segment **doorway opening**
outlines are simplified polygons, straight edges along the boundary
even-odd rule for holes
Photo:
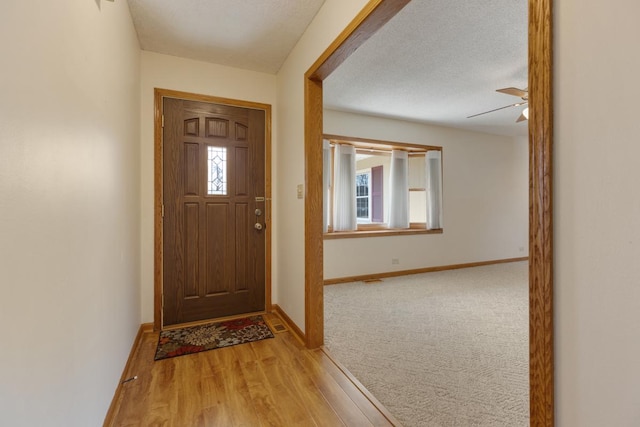
[[[554,418],[553,386],[553,278],[552,223],[552,138],[553,134],[551,0],[529,0],[529,7],[529,193],[529,273],[530,415],[531,425],[552,426]],[[306,345],[312,349],[323,345],[324,325],[323,300],[323,222],[322,218],[323,192],[323,155],[322,150],[323,120],[323,96],[322,83],[345,59],[407,4],[409,0],[372,0],[310,68],[305,75],[305,174],[307,193],[305,201],[305,333]]]

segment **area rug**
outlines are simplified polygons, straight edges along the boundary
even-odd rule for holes
[[[158,360],[231,346],[275,337],[261,316],[253,316],[244,318],[170,330],[161,331],[154,360]]]

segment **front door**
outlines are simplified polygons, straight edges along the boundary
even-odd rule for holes
[[[169,98],[163,98],[164,126],[163,131],[163,325],[169,325],[265,310],[265,111],[256,109]]]

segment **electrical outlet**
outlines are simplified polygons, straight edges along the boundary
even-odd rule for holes
[[[302,184],[298,184],[297,187],[297,197],[298,199],[302,199],[303,197],[304,189],[304,185]]]
[[[392,258],[391,261],[392,265],[399,265],[400,261],[399,263],[399,259],[395,258]]]

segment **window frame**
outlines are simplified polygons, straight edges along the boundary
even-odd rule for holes
[[[372,224],[372,199],[371,194],[372,182],[371,184],[372,177],[371,168],[365,168],[367,169],[356,170],[356,179],[357,181],[359,175],[367,175],[367,196],[358,196],[358,186],[356,181],[356,218],[358,224]],[[358,199],[362,199],[366,197],[367,201],[367,210],[368,216],[366,219],[357,216],[358,205],[357,203]]]
[[[348,144],[355,147],[356,151],[373,152],[384,152],[390,154],[392,150],[401,150],[408,151],[410,156],[420,155],[425,156],[428,151],[440,151],[442,157],[443,147],[437,146],[416,144],[347,136],[328,134],[323,134],[323,139],[328,141],[332,144],[331,151],[332,166],[334,155],[334,144]],[[333,231],[332,219],[330,218],[327,232],[323,233],[324,240],[347,238],[376,237],[388,236],[422,234],[443,234],[443,228],[427,230],[426,222],[416,222],[410,223],[410,227],[406,229],[389,229],[386,223],[373,223],[357,222],[357,230],[351,231]],[[329,198],[331,206],[331,213],[333,209],[333,185],[329,189],[330,193]],[[409,188],[409,191],[415,191],[426,190],[424,188]],[[369,194],[369,202],[371,202],[371,193]],[[444,166],[441,173],[444,174]],[[371,216],[371,203],[370,204],[370,214]]]

